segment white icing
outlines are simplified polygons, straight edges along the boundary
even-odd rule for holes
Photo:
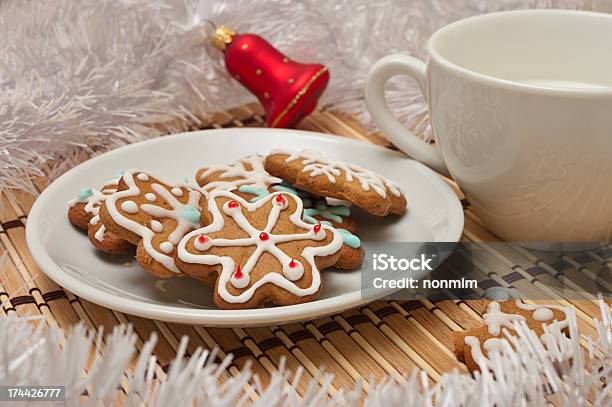
[[[93,217],[97,216],[99,212],[99,208],[109,195],[111,195],[117,191],[117,187],[120,177],[109,181],[105,183],[101,190],[91,188],[92,194],[82,202],[85,202],[86,204],[84,208],[85,212],[95,216]],[[80,201],[73,199],[67,202],[70,208]]]
[[[155,194],[148,192],[150,193],[146,193],[144,196],[147,201],[152,202],[156,201],[157,198]]]
[[[562,329],[569,327],[569,318],[566,307],[561,306],[548,304],[544,305],[536,304],[526,303],[519,299],[516,299],[516,306],[521,309],[527,311],[533,311],[532,316],[534,320],[544,322],[548,321],[552,321],[554,317],[553,309],[558,310],[563,312],[565,318],[561,321],[559,321],[560,327]]]
[[[204,251],[209,249],[212,245],[210,238],[204,235],[199,235],[194,241],[194,248],[199,251]]]
[[[494,301],[489,304],[486,315],[485,313],[483,317],[485,325],[488,327],[488,331],[490,335],[496,336],[500,335],[502,326],[507,327],[512,327],[512,323],[515,322],[525,321],[525,319],[522,315],[514,314],[507,314],[501,311],[500,303]]]
[[[173,257],[166,254],[153,247],[152,240],[155,233],[152,229],[129,218],[117,210],[117,202],[121,199],[128,197],[135,197],[141,195],[141,190],[136,184],[134,178],[134,174],[141,171],[136,170],[129,170],[124,172],[123,179],[129,189],[120,191],[112,195],[107,198],[105,204],[109,214],[113,220],[120,226],[134,233],[142,238],[143,246],[144,250],[155,260],[171,271],[176,273],[180,273],[174,262]],[[174,241],[178,242],[184,233],[199,226],[192,224],[184,219],[180,215],[180,210],[184,205],[173,196],[166,188],[159,184],[153,184],[152,189],[174,209],[170,210],[150,204],[144,204],[140,207],[144,212],[152,216],[160,218],[167,217],[173,218],[176,222],[177,226],[175,230],[171,235]],[[199,209],[199,201],[202,194],[195,190],[185,189],[189,191],[186,205],[189,205]],[[155,212],[158,215],[152,215],[151,212]]]
[[[251,299],[258,288],[270,282],[296,296],[305,296],[314,294],[319,290],[321,283],[320,273],[316,266],[315,256],[327,256],[337,252],[342,247],[342,238],[339,232],[329,226],[321,224],[318,233],[314,233],[314,227],[301,219],[303,208],[301,199],[293,194],[277,192],[251,203],[230,192],[223,190],[215,190],[209,195],[208,208],[213,217],[212,223],[205,227],[192,231],[181,240],[177,249],[178,256],[182,261],[193,264],[214,265],[218,264],[222,266],[217,288],[222,299],[230,303],[243,303]],[[328,245],[317,247],[305,247],[300,254],[309,264],[312,275],[310,287],[300,288],[293,282],[304,275],[304,265],[297,261],[294,267],[289,266],[292,258],[282,251],[276,244],[292,241],[309,240],[321,241],[325,239],[328,232],[334,237]],[[233,278],[237,266],[231,257],[189,252],[186,248],[186,243],[193,238],[195,250],[204,251],[213,246],[226,247],[239,247],[252,246],[256,248],[245,263],[240,265],[242,275],[240,279]],[[249,275],[256,265],[259,258],[264,252],[271,254],[283,267],[283,274],[272,272],[268,273],[250,285]],[[306,232],[286,235],[271,233],[278,220],[280,213],[288,208],[288,199],[294,199],[297,209],[289,216],[290,222]],[[234,239],[220,238],[209,239],[208,234],[222,230],[226,224],[221,211],[231,218],[249,236]],[[253,212],[269,203],[273,203],[265,226],[262,231],[257,229],[245,218],[245,212]],[[238,207],[233,208],[228,201],[219,209],[217,199],[224,197],[239,203]],[[237,295],[230,294],[227,287],[228,282],[237,288],[249,288]],[[201,234],[208,237],[203,243],[197,239]],[[259,237],[262,232],[267,234],[268,238],[264,241]],[[278,195],[283,195],[283,200],[275,200]]]
[[[172,253],[174,246],[171,242],[167,241],[166,242],[162,242],[160,245],[160,250],[165,253],[168,254]]]
[[[105,232],[106,229],[104,225],[101,225],[94,235],[95,239],[101,242],[104,240],[104,236]]]
[[[252,186],[256,188],[266,189],[269,185],[280,183],[281,179],[270,175],[264,168],[265,157],[258,155],[250,155],[230,165],[221,165],[209,167],[200,174],[200,180],[203,180],[215,173],[220,172],[222,173],[218,176],[222,179],[238,178],[235,180],[220,180],[211,182],[204,185],[202,189],[206,191],[212,191],[216,189],[221,189],[231,191],[237,189],[241,186],[245,185]],[[246,164],[250,167],[248,170]]]
[[[149,180],[149,176],[145,173],[140,173],[136,175],[136,178],[141,181],[146,182]]]
[[[316,152],[308,151],[296,152],[280,150],[273,150],[270,154],[287,155],[286,162],[290,162],[296,160],[301,159],[304,166],[302,172],[310,173],[310,177],[326,176],[329,182],[336,183],[336,178],[344,174],[345,179],[350,182],[357,180],[364,191],[374,190],[379,195],[384,198],[387,196],[387,188],[394,196],[398,197],[402,194],[401,189],[398,184],[374,172],[355,165],[338,160],[333,160],[322,155]]]
[[[466,336],[464,339],[464,343],[470,347],[470,353],[472,358],[476,364],[481,365],[486,359],[483,353],[481,348],[479,338],[472,336]]]
[[[352,204],[348,201],[330,197],[326,197],[325,200],[328,206],[345,206],[350,207]]]
[[[500,350],[504,348],[505,344],[508,342],[504,339],[502,338],[489,338],[484,342],[483,347],[487,352],[490,352],[494,350]]]
[[[250,281],[250,276],[247,274],[243,274],[239,279],[236,275],[236,273],[232,273],[231,277],[230,278],[230,283],[235,287],[239,289],[243,289],[247,287],[249,285]]]
[[[150,225],[151,223],[151,230],[157,233],[161,233],[163,230],[163,226],[159,221],[155,220],[151,220]]]
[[[533,318],[538,321],[545,321],[552,320],[554,316],[553,311],[548,308],[540,308],[535,310],[533,314]]]
[[[183,192],[181,188],[175,187],[171,189],[171,193],[176,196],[179,197],[181,197],[183,194]]]
[[[99,213],[99,208],[104,200],[112,193],[104,193],[92,187],[92,195],[86,199],[85,212],[86,212],[95,216]]]
[[[486,340],[483,344],[481,349],[480,340],[476,337],[472,336],[466,336],[464,339],[464,343],[470,347],[470,353],[473,360],[478,366],[482,366],[486,362],[487,358],[483,353],[482,349],[486,349],[487,353],[494,351],[499,351],[510,346],[509,342],[504,338],[490,338]]]
[[[124,201],[121,205],[121,209],[128,213],[133,214],[137,213],[139,209],[137,205],[134,201],[128,200],[129,201]]]
[[[93,215],[90,220],[89,223],[94,226],[100,222],[99,211],[100,207],[109,196],[117,192],[117,188],[120,178],[116,178],[105,183],[105,185],[99,190],[91,187],[92,194],[84,201],[86,204],[84,208],[85,212]],[[104,236],[106,229],[105,225],[101,225],[94,235],[95,239],[101,242],[104,240]],[[72,206],[77,203],[76,199],[69,201],[69,205]]]
[[[171,218],[177,220],[177,225],[174,231],[168,236],[168,240],[174,245],[178,244],[179,240],[190,230],[199,226],[199,224],[194,224],[188,221],[181,216],[182,209],[185,205],[176,199],[173,194],[169,193],[165,187],[160,184],[154,183],[150,185],[151,187],[157,195],[161,197],[172,206],[171,210],[158,206],[150,204],[145,204],[141,205],[141,209],[147,214],[157,218]],[[197,192],[191,191],[190,193],[197,197],[195,204],[190,206],[198,207],[197,196]]]

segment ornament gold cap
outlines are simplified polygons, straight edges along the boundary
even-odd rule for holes
[[[214,47],[222,51],[225,51],[227,46],[232,42],[233,38],[237,33],[230,28],[222,25],[216,29],[214,33],[211,38],[211,42]]]

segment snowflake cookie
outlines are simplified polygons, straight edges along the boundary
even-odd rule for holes
[[[120,178],[118,177],[105,183],[99,190],[94,188],[84,188],[80,190],[76,199],[69,201],[68,218],[72,224],[83,231],[87,231],[89,239],[96,248],[107,253],[116,255],[128,253],[132,247],[130,243],[110,232],[107,232],[105,226],[100,222],[99,213],[100,207],[108,197],[117,191],[117,186]]]
[[[268,303],[286,305],[311,301],[318,297],[322,286],[320,270],[335,265],[342,245],[342,236],[333,227],[320,223],[310,224],[302,220],[303,206],[300,198],[290,193],[276,192],[251,203],[230,191],[215,190],[208,195],[206,215],[211,217],[207,226],[191,232],[184,237],[179,244],[176,256],[178,268],[185,274],[208,281],[216,280],[214,298],[216,304],[222,308],[256,308]]]
[[[181,273],[174,263],[174,253],[179,242],[185,234],[200,227],[201,209],[205,203],[204,195],[199,191],[183,186],[176,186],[163,182],[146,172],[138,170],[129,170],[124,172],[118,186],[118,191],[107,198],[100,209],[100,218],[103,225],[111,232],[137,246],[136,258],[140,265],[149,272],[161,278],[169,278]]]
[[[250,155],[235,162],[229,165],[220,165],[201,168],[196,174],[196,182],[201,186],[204,191],[208,192],[218,189],[232,191],[248,200],[254,200],[271,192],[270,186],[274,184],[279,184],[282,180],[269,174],[264,168],[264,163],[265,157],[260,155]]]
[[[403,214],[406,208],[406,199],[398,184],[385,178],[378,174],[355,165],[325,157],[315,152],[296,152],[280,150],[274,150],[267,157],[265,161],[265,170],[271,174],[286,180],[293,184],[298,188],[320,196],[335,198],[347,201],[375,215],[384,216],[390,214]]]
[[[544,329],[544,325],[549,325],[557,321],[562,332],[567,332],[569,322],[568,309],[557,305],[545,305],[526,303],[520,299],[511,299],[504,301],[491,301],[486,303],[486,312],[483,316],[484,325],[461,332],[454,332],[455,352],[458,360],[464,362],[471,371],[480,370],[480,366],[493,350],[511,347],[510,341],[506,337],[504,330],[511,336],[515,336],[516,332],[513,327],[514,323],[519,323],[523,322],[536,333],[545,348],[550,352],[556,352],[562,358],[573,353],[571,340],[564,335],[560,337],[555,337]]]

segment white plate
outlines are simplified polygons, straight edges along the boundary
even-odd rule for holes
[[[210,289],[199,281],[188,279],[159,280],[142,270],[132,258],[125,257],[113,259],[94,250],[85,235],[71,226],[67,219],[67,201],[75,197],[80,188],[103,185],[119,169],[135,168],[148,169],[165,179],[181,181],[186,177],[192,180],[196,170],[203,165],[226,163],[256,152],[264,154],[275,148],[305,149],[318,150],[331,156],[350,161],[385,175],[401,184],[407,195],[409,209],[403,217],[390,216],[383,218],[357,213],[361,237],[365,241],[420,242],[459,241],[464,222],[462,208],[454,192],[438,175],[419,163],[384,148],[344,138],[303,131],[260,129],[225,129],[193,132],[158,138],[123,147],[94,158],[72,169],[47,187],[34,204],[27,222],[27,242],[33,257],[43,271],[58,284],[77,295],[97,304],[134,315],[173,322],[225,326],[276,324],[308,319],[333,313],[364,303],[360,291],[360,272],[337,272],[330,270],[324,271],[324,286],[320,299],[306,304],[253,310],[220,310],[214,306]]]

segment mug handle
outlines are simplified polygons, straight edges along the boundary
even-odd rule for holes
[[[400,53],[386,56],[375,63],[368,73],[365,89],[365,100],[368,111],[380,127],[384,134],[399,148],[408,155],[421,162],[443,175],[449,176],[448,170],[438,149],[417,137],[407,129],[403,125],[394,115],[388,106],[385,97],[385,84],[391,77],[402,74],[407,75],[415,79],[424,95],[427,96],[425,79],[426,75],[426,64],[420,60]]]

